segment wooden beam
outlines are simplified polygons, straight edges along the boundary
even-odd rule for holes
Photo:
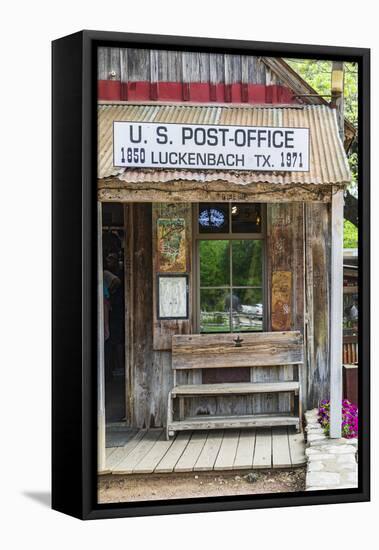
[[[344,142],[344,92],[343,94],[344,86],[344,63],[341,61],[333,61],[332,64],[331,89],[332,93],[332,99],[331,104],[336,110],[336,116],[339,133],[342,143]]]
[[[173,369],[210,368],[254,367],[296,364],[302,363],[304,359],[303,354],[303,337],[299,331],[286,332],[250,333],[233,334],[208,334],[174,335],[172,339],[172,365]],[[243,345],[238,347],[235,340],[239,336]]]
[[[262,183],[239,184],[220,181],[209,182],[185,181],[181,180],[169,182],[127,182],[114,178],[98,179],[98,200],[104,202],[218,202],[241,202],[250,201],[266,203],[275,202],[316,202],[327,203],[331,201],[332,186],[315,184],[296,184]]]
[[[343,190],[339,190],[332,196],[331,215],[331,284],[330,317],[330,438],[341,438],[341,420],[342,414],[341,410],[342,390],[342,357],[343,335],[343,201]]]
[[[104,365],[104,322],[103,279],[102,250],[102,204],[98,201],[97,212],[97,254],[98,258],[97,265],[97,279],[98,283],[97,288],[97,307],[98,329],[97,353],[98,393],[98,435],[97,439],[98,459],[98,472],[104,471],[106,467],[105,436],[105,388]]]

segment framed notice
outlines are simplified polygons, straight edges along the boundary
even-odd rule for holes
[[[164,275],[160,274],[158,277],[158,319],[188,319],[188,275]]]
[[[55,510],[86,519],[366,501],[370,499],[370,369],[369,191],[370,51],[365,49],[84,31],[53,42],[53,448],[52,505]],[[343,365],[346,361],[356,374],[353,392]],[[344,280],[351,280],[355,291],[344,300]],[[216,476],[224,481],[214,486],[207,481]]]

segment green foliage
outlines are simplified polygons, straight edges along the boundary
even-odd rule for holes
[[[358,246],[358,230],[356,226],[354,225],[349,221],[345,219],[344,222],[344,248],[357,248]]]
[[[331,78],[332,62],[306,59],[286,59],[286,61],[308,84],[314,88],[316,92],[322,95],[326,95],[325,99],[330,102],[331,86]],[[344,63],[344,116],[357,130],[358,126],[358,68],[356,63]],[[352,182],[350,186],[350,191],[355,197],[357,194],[357,177],[358,167],[357,144],[356,138],[350,149],[348,156],[349,163],[352,174]]]
[[[232,270],[233,286],[247,286],[251,285],[256,286],[261,286],[262,282],[262,241],[258,240],[237,240],[232,242],[232,250],[233,266]]]
[[[230,273],[229,266],[229,242],[226,240],[202,240],[200,243],[200,286],[224,286],[229,284]]]
[[[332,61],[325,61],[306,59],[287,59],[286,62],[310,85],[314,88],[316,92],[322,95],[330,96],[331,92],[331,79]],[[353,63],[344,63],[345,75],[344,86],[345,112],[345,116],[356,128],[358,124],[358,73],[357,64]],[[325,97],[328,102],[331,97]]]

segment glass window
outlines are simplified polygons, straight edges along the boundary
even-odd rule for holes
[[[198,226],[199,233],[229,233],[229,204],[225,203],[204,203],[199,205]]]
[[[226,286],[230,284],[230,254],[229,249],[230,245],[228,240],[201,240],[199,244],[200,254],[200,285],[204,287],[215,287]]]
[[[230,332],[230,315],[227,306],[227,300],[230,292],[226,289],[202,289],[200,296],[200,332]]]
[[[260,233],[262,224],[261,209],[261,204],[241,203],[236,203],[231,205],[231,210],[232,232],[235,233]]]
[[[199,204],[198,246],[199,282],[199,301],[200,311],[199,316],[200,332],[226,332],[263,331],[264,307],[263,278],[264,249],[261,231],[262,222],[261,215],[261,205],[244,204],[237,211],[235,221],[233,217],[233,205],[221,204]],[[211,217],[216,209],[226,215],[226,221],[219,218],[216,225],[221,224],[216,228],[211,228]],[[215,237],[213,233],[219,234],[221,238]]]
[[[255,240],[245,239],[243,240],[235,240],[231,241],[232,251],[232,270],[233,286],[262,286],[262,266],[263,262],[262,255],[262,240]]]
[[[233,299],[235,302],[236,307],[233,311],[232,319],[233,325],[233,330],[238,332],[243,331],[263,331],[263,297],[261,288],[239,288],[237,289],[233,289]]]
[[[200,203],[198,213],[198,232],[203,234],[210,233],[235,233],[246,234],[244,233],[259,234],[262,230],[262,212],[261,205],[257,203]]]

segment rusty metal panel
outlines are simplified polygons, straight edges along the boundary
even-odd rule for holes
[[[99,104],[98,111],[98,179],[116,176],[119,180],[131,183],[146,182],[166,182],[182,180],[204,182],[221,181],[243,185],[254,183],[343,185],[349,182],[351,178],[347,160],[338,132],[334,110],[324,105],[315,105],[291,107],[263,107],[212,105],[130,104],[120,102],[116,104]],[[287,127],[310,127],[310,172],[230,172],[223,170],[194,170],[136,169],[114,168],[113,163],[113,124],[115,120],[120,121],[231,125]]]
[[[272,273],[272,303],[271,322],[272,330],[277,331],[288,331],[291,327],[291,313],[292,305],[291,301],[292,291],[292,272],[288,271],[276,271]]]

